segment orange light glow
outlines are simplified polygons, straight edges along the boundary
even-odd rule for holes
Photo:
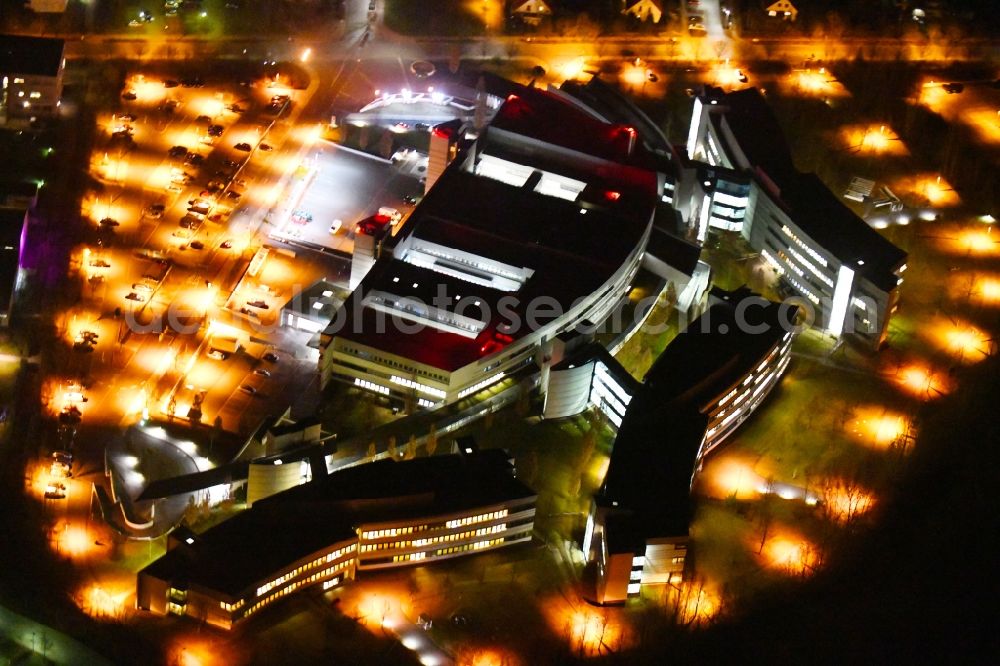
[[[51,534],[51,548],[57,552],[75,559],[91,555],[98,551],[98,547],[93,536],[84,525],[77,524],[66,520],[61,520],[54,525]],[[58,480],[65,484],[66,480]]]
[[[1000,279],[994,278],[981,278],[976,285],[976,289],[981,300],[985,304],[995,305],[1000,304]]]
[[[565,79],[570,80],[578,78],[583,73],[586,66],[586,58],[574,58],[557,66],[558,73]]]
[[[457,662],[457,666],[519,666],[523,663],[515,654],[508,650],[502,648],[492,647],[487,648],[473,648],[469,651],[472,653],[466,658],[460,658]]]
[[[867,490],[855,484],[842,480],[834,480],[827,484],[822,493],[823,506],[825,513],[837,522],[845,523],[870,511],[875,506],[875,497]]]
[[[193,637],[187,637],[173,646],[170,651],[169,663],[179,666],[212,666],[218,664],[230,663],[220,652],[220,645],[201,638]]]
[[[840,132],[841,139],[846,147],[865,155],[889,155],[900,156],[907,155],[909,151],[893,130],[885,124],[879,125],[853,125],[842,128]]]
[[[734,87],[742,84],[741,78],[743,74],[741,70],[731,66],[727,60],[724,64],[719,65],[716,74],[716,80],[718,86],[725,87]]]
[[[962,247],[966,248],[968,252],[980,255],[995,255],[1000,254],[1000,240],[994,237],[990,231],[971,230],[961,234],[959,238],[959,242]]]
[[[717,591],[714,587],[687,581],[676,583],[664,587],[664,602],[667,608],[676,612],[678,621],[682,624],[689,625],[698,625],[708,623],[717,617],[721,609],[721,599]]]
[[[785,572],[790,574],[809,575],[818,567],[820,561],[818,548],[806,539],[790,531],[781,531],[766,542],[761,553],[761,558],[764,565],[771,569]]]
[[[934,80],[927,80],[921,85],[919,96],[919,103],[935,111],[941,112],[950,102],[950,97],[942,87],[942,83]]]
[[[951,207],[959,205],[962,201],[950,183],[938,174],[923,173],[894,179],[890,184],[890,188],[898,195],[906,200],[907,197],[920,201],[926,202],[935,207]]]
[[[91,584],[84,588],[75,595],[75,600],[79,608],[90,617],[103,620],[122,620],[126,609],[126,601],[131,594],[131,590],[127,588],[110,587],[97,584]]]
[[[624,82],[632,86],[642,86],[646,81],[646,70],[642,67],[631,65],[626,67],[622,74],[622,78]]]
[[[898,374],[897,378],[901,386],[910,393],[925,400],[939,396],[950,392],[950,383],[926,366],[918,364],[913,364],[903,368]]]
[[[630,646],[633,642],[633,637],[629,626],[624,622],[619,609],[590,607],[583,604],[576,605],[569,603],[563,596],[546,598],[542,605],[542,610],[552,630],[564,639],[572,652],[585,657],[611,653]]]
[[[955,358],[964,363],[975,363],[992,354],[993,346],[991,336],[984,331],[964,322],[955,322],[948,320],[937,320],[924,329],[932,341]]]
[[[797,92],[817,96],[822,96],[828,98],[848,96],[847,92],[839,81],[829,72],[824,67],[817,70],[808,69],[793,72],[786,81],[786,86]]]
[[[909,420],[901,414],[888,411],[883,408],[875,406],[856,407],[853,417],[846,424],[847,431],[859,441],[864,444],[880,449],[888,448],[909,431]]]
[[[707,495],[720,499],[732,498],[737,499],[754,499],[760,495],[760,489],[767,486],[765,479],[755,471],[753,463],[748,460],[723,455],[709,459],[699,476],[700,481],[704,484],[703,488]]]

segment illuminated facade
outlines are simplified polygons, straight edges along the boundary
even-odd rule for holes
[[[597,373],[599,356],[590,361],[594,366],[591,396],[598,385],[601,402],[610,394],[615,399],[600,408],[618,428],[606,479],[589,515],[582,548],[593,570],[594,585],[587,597],[600,604],[620,603],[640,593],[642,586],[677,582],[684,576],[690,516],[690,487],[703,459],[725,441],[758,408],[779,383],[789,363],[797,308],[764,300],[746,290],[731,292],[714,290],[707,311],[666,347],[640,386],[612,372]],[[559,368],[586,367],[586,358],[570,357]],[[621,418],[614,414],[619,406],[626,408]]]
[[[546,346],[561,333],[585,326],[600,326],[625,299],[644,260],[657,209],[671,210],[672,182],[657,171],[656,159],[645,149],[634,128],[597,119],[594,113],[581,110],[581,103],[557,92],[520,88],[498,110],[490,125],[459,149],[396,237],[385,241],[353,293],[321,336],[320,371],[324,384],[334,378],[375,393],[427,407],[455,401],[525,372],[536,372],[545,362]],[[701,271],[695,284],[705,286],[707,272]]]
[[[815,175],[796,171],[780,129],[761,94],[754,87],[727,94],[711,87],[696,98],[686,148],[689,159],[687,179],[695,184],[688,200],[687,216],[698,224],[698,239],[704,239],[710,229],[740,232],[792,294],[800,298],[816,326],[834,336],[851,334],[877,348],[886,338],[890,316],[898,304],[898,285],[902,283],[906,254],[877,233],[833,195]]]
[[[228,629],[288,595],[310,588],[328,590],[355,578],[358,572],[429,563],[531,541],[534,522],[536,495],[513,477],[510,464],[503,451],[493,450],[463,455],[449,455],[398,462],[387,460],[349,468],[256,502],[252,508],[199,535],[181,527],[170,536],[167,554],[137,574],[137,607],[159,615],[176,614]]]
[[[32,120],[53,116],[58,113],[62,91],[65,60],[63,55],[64,41],[60,39],[7,35],[0,35],[0,125],[12,119]]]

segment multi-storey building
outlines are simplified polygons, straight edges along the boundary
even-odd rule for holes
[[[583,548],[594,569],[596,585],[589,595],[596,603],[619,603],[640,592],[641,586],[666,583],[680,579],[684,572],[690,515],[690,486],[703,458],[730,436],[762,403],[778,383],[788,364],[797,308],[764,300],[746,290],[731,292],[713,291],[708,310],[666,347],[639,387],[617,378],[621,373],[600,372],[600,364],[608,364],[605,358],[579,359],[558,368],[564,372],[591,367],[590,401],[596,404],[611,395],[615,413],[624,408],[623,414],[608,417],[619,424],[606,479],[588,520]],[[554,370],[550,386],[556,382]]]
[[[61,102],[65,61],[63,53],[64,41],[59,39],[10,35],[0,35],[0,125],[17,118],[31,121],[56,115]]]
[[[251,508],[199,535],[182,528],[172,532],[166,554],[138,573],[136,607],[161,615],[184,615],[227,629],[292,593],[308,588],[330,589],[354,578],[361,571],[430,563],[532,540],[536,494],[514,478],[511,466],[504,451],[489,450],[403,461],[384,460],[337,471],[254,503]]]
[[[582,326],[600,326],[628,294],[646,251],[655,216],[670,209],[660,212],[666,179],[632,126],[605,122],[565,93],[524,88],[509,97],[476,140],[459,151],[396,236],[383,240],[362,280],[321,337],[320,369],[325,383],[335,376],[365,389],[428,406],[460,399],[540,361],[547,344],[561,333]]]
[[[755,87],[727,93],[711,87],[696,97],[686,148],[690,161],[686,165],[688,219],[697,224],[699,238],[704,238],[710,228],[740,232],[812,315],[814,325],[836,337],[851,333],[875,348],[886,339],[890,317],[896,306],[906,255],[846,207],[815,175],[796,171],[780,127],[760,92]]]

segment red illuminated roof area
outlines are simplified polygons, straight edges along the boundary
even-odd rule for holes
[[[375,237],[384,236],[390,228],[391,218],[388,216],[377,214],[359,221],[356,228],[357,233]]]
[[[626,164],[645,165],[650,161],[633,127],[602,122],[552,93],[532,88],[525,88],[521,95],[510,95],[497,112],[491,126],[596,157]]]

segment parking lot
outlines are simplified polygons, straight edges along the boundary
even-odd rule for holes
[[[422,193],[419,171],[408,169],[409,176],[389,161],[326,142],[320,142],[312,160],[312,173],[301,175],[303,188],[300,199],[293,194],[287,211],[272,233],[273,237],[325,248],[348,255],[353,253],[354,226],[358,221],[376,213],[380,207],[391,207],[405,213],[410,207],[404,201],[404,197]]]

